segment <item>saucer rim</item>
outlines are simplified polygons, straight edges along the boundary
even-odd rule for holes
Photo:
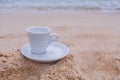
[[[47,60],[42,60],[41,58],[41,60],[30,58],[28,55],[27,57],[23,51],[23,50],[28,44],[30,47],[30,43],[28,43],[24,44],[22,48],[21,47],[21,51],[20,51],[23,56],[31,60],[33,60],[39,62],[51,62],[59,60],[65,57],[69,54],[69,49],[65,44],[58,42],[53,42],[50,44],[55,43],[57,43],[61,45],[65,48],[66,48],[66,53],[65,51],[64,55],[59,58],[52,59],[50,60],[51,59]],[[37,54],[32,54],[35,55]]]

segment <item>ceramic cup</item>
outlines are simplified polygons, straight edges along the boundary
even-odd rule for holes
[[[51,29],[49,27],[41,26],[33,26],[28,28],[27,27],[27,31],[30,45],[32,53],[37,54],[41,54],[45,53],[46,49],[49,45],[51,42],[56,41],[58,40],[58,36],[57,33],[51,33]]]

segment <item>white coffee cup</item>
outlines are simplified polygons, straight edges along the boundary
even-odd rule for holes
[[[34,26],[27,28],[27,31],[30,45],[32,53],[37,54],[42,54],[46,52],[46,49],[51,42],[56,41],[58,40],[58,36],[57,33],[51,33],[51,29],[49,27],[41,26]]]

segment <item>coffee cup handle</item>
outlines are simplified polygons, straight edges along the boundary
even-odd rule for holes
[[[50,36],[50,43],[53,42],[57,42],[58,40],[58,34],[56,33],[51,33]]]

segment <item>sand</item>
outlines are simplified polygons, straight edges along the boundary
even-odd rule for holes
[[[120,80],[120,34],[119,36],[120,30],[120,14],[118,13],[100,13],[94,12],[90,13],[75,12],[38,12],[36,13],[0,13],[0,80]],[[55,62],[49,63],[42,63],[33,61],[28,59],[24,57],[20,54],[20,49],[23,45],[27,43],[28,41],[27,35],[25,29],[30,26],[32,26],[33,25],[41,25],[50,26],[53,32],[57,32],[59,35],[59,41],[67,45],[70,49],[69,55],[63,59]]]

